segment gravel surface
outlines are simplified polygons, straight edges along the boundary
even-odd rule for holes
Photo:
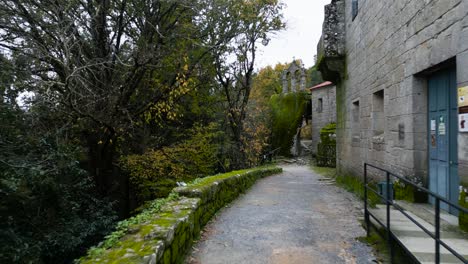
[[[340,188],[313,172],[306,166],[289,165],[284,167],[284,173],[276,176],[271,176],[258,181],[246,194],[241,196],[228,207],[224,209],[206,226],[198,243],[194,245],[192,252],[187,258],[187,263],[194,264],[266,263],[281,264],[297,263],[301,264],[324,263],[374,263],[375,258],[370,247],[356,240],[357,237],[364,236],[365,232],[358,220],[361,216],[362,204],[351,194]]]

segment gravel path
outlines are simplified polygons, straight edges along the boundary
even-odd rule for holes
[[[362,205],[353,195],[326,181],[305,166],[286,166],[282,174],[265,178],[257,182],[246,194],[241,196],[228,207],[222,210],[206,227],[199,242],[194,246],[191,254],[187,258],[187,263],[194,264],[266,263],[281,264],[297,263],[301,264],[324,263],[375,263],[371,248],[356,240],[357,237],[364,236],[365,232],[358,221]]]

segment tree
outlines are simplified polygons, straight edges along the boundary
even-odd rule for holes
[[[227,118],[233,142],[235,143],[238,154],[235,158],[234,167],[243,167],[245,164],[245,158],[242,151],[242,139],[247,108],[252,88],[252,80],[254,73],[257,45],[261,43],[267,45],[269,40],[268,35],[284,28],[281,12],[283,5],[275,0],[241,0],[237,1],[232,1],[232,10],[229,10],[228,16],[239,17],[235,29],[242,33],[236,34],[231,43],[224,49],[218,50],[214,54],[217,79],[226,99],[226,106]],[[214,31],[210,35],[211,39],[216,39],[216,32],[229,32],[234,29],[222,24]]]
[[[186,148],[190,143],[175,144],[197,124],[206,125],[219,117],[218,124],[225,121],[216,113],[201,112],[189,107],[218,99],[221,93],[218,84],[228,84],[223,91],[233,135],[240,142],[245,109],[250,93],[257,41],[267,40],[267,34],[282,27],[279,3],[269,0],[176,0],[114,0],[0,0],[0,46],[5,54],[0,59],[2,63],[0,113],[2,130],[0,140],[0,168],[2,201],[9,202],[0,209],[7,219],[1,223],[8,223],[0,231],[8,236],[7,260],[54,262],[58,259],[68,259],[107,231],[114,215],[109,211],[111,204],[124,217],[132,210],[129,174],[122,171],[119,160],[133,154],[146,155],[149,149],[155,153],[173,148],[178,149]],[[186,170],[211,171],[218,169],[201,163]],[[18,105],[17,98],[22,92],[31,95],[30,99]],[[33,254],[19,257],[13,253],[16,249]],[[59,244],[60,236],[68,236],[68,243]],[[186,157],[181,150],[174,157]],[[29,245],[36,245],[35,249],[27,251]],[[222,167],[229,162],[220,161]],[[169,159],[168,164],[177,163]],[[115,204],[108,200],[118,200]]]
[[[321,73],[317,70],[318,69],[314,66],[308,69],[307,70],[307,87],[312,87],[323,82],[325,81],[322,78]]]
[[[227,19],[210,9],[211,5],[221,7],[230,1],[212,0],[210,5],[203,1],[151,1],[143,0],[133,1],[121,0],[113,1],[103,0],[69,1],[65,4],[55,0],[0,0],[0,46],[29,59],[28,63],[34,82],[29,88],[36,96],[36,100],[67,113],[70,119],[81,127],[85,145],[89,151],[88,165],[102,194],[108,194],[117,177],[115,163],[119,154],[119,144],[125,140],[130,141],[133,131],[144,129],[145,123],[163,118],[176,119],[173,111],[180,97],[188,92],[190,78],[195,75],[207,74],[201,66],[204,59],[213,51],[230,42],[240,29],[218,37],[206,43],[205,37],[222,17],[227,26],[235,28],[237,16]]]

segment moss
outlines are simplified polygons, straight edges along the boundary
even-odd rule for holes
[[[421,192],[418,192],[415,187],[414,187],[410,185],[399,182],[395,182],[394,184],[395,198],[397,200],[404,200],[413,203],[426,203],[427,201],[427,195]]]
[[[185,188],[187,189],[191,189],[191,190],[203,187],[207,187],[215,182],[219,181],[238,175],[255,172],[259,172],[263,170],[265,170],[278,171],[279,173],[279,168],[275,166],[269,166],[265,167],[258,167],[253,169],[249,169],[234,171],[228,173],[220,174],[208,177],[202,178],[197,179],[191,183]]]
[[[319,174],[325,177],[335,177],[337,173],[336,168],[322,167],[315,166],[311,165],[311,169],[318,174]]]
[[[198,194],[207,196],[206,204],[201,204],[200,199],[180,197],[175,193],[163,200],[158,200],[150,204],[144,212],[130,219],[121,222],[119,229],[109,237],[101,247],[90,250],[87,256],[80,259],[79,263],[94,263],[98,262],[109,263],[141,263],[144,257],[152,254],[159,242],[169,243],[161,259],[162,263],[180,263],[188,247],[189,248],[194,237],[198,237],[202,225],[209,221],[213,214],[227,203],[233,200],[241,192],[253,184],[258,178],[268,175],[281,172],[281,168],[269,166],[227,173],[197,180],[185,189],[204,189]],[[163,241],[155,238],[166,237],[165,232],[174,227],[174,237],[172,241]],[[180,221],[183,217],[188,220]],[[220,184],[214,185],[214,181]],[[193,205],[199,204],[198,208]],[[155,234],[151,232],[162,232]],[[145,239],[147,237],[152,239]]]
[[[382,230],[375,231],[371,229],[370,236],[360,237],[356,239],[363,243],[367,244],[372,247],[376,257],[378,263],[391,263],[389,247],[387,243],[386,237],[386,233]],[[394,251],[394,256],[393,263],[405,263],[410,264],[414,263],[409,255],[408,256],[404,249],[398,246],[398,243],[394,243],[393,249]]]
[[[351,175],[340,175],[335,168],[319,167],[311,165],[312,170],[318,174],[322,175],[322,176],[331,178],[334,177],[337,185],[357,195],[360,199],[364,199],[364,185],[363,181],[359,178]],[[368,191],[368,198],[369,206],[374,206],[382,200],[376,194],[371,191]],[[369,187],[377,190],[376,184],[372,182],[373,183],[369,183]]]
[[[163,263],[166,264],[171,264],[171,251],[172,250],[168,249],[164,252],[163,259]]]
[[[459,225],[460,229],[461,229],[468,232],[468,214],[461,212],[459,215]],[[463,208],[468,208],[468,203],[467,201],[468,193],[464,191],[461,191],[460,195],[460,199],[459,202],[460,206],[465,207]]]
[[[320,130],[320,138],[322,143],[325,144],[336,144],[336,138],[331,137],[331,135],[336,133],[336,123],[329,123]]]
[[[364,184],[362,180],[357,177],[356,177],[349,175],[343,176],[345,175],[339,175],[336,177],[336,181],[337,185],[357,195],[360,199],[364,200]],[[375,207],[376,204],[381,203],[381,198],[373,192],[371,191],[369,189],[367,193],[368,197],[368,203],[370,207]],[[377,190],[377,185],[374,183],[369,183],[369,187],[375,190]]]
[[[103,251],[98,255],[89,256],[83,259],[80,259],[80,263],[85,264],[90,264],[98,262],[105,263],[113,264],[122,263],[136,263],[141,262],[142,258],[153,253],[152,246],[144,241],[138,241],[131,237],[127,238],[127,239],[120,241],[118,247]],[[124,258],[124,256],[130,252],[135,255],[130,257]],[[97,258],[100,261],[96,261]]]

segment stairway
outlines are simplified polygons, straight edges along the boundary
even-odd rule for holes
[[[391,208],[390,213],[390,229],[397,238],[416,258],[419,262],[424,264],[435,263],[435,241],[420,228],[398,210]],[[459,230],[454,224],[453,217],[445,213],[441,215],[441,240],[468,260],[468,235]],[[394,202],[408,210],[404,210],[413,218],[429,231],[434,232],[435,228],[431,220],[431,216],[428,209],[431,205],[415,204],[411,204],[401,201]],[[442,246],[440,248],[441,263],[464,263],[452,254]],[[383,223],[386,224],[386,205],[377,205],[376,208],[369,208],[370,213]],[[372,223],[377,227],[381,227],[371,216],[370,218]]]

